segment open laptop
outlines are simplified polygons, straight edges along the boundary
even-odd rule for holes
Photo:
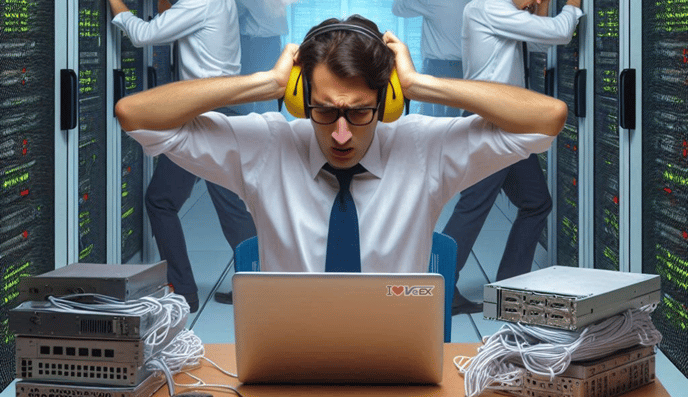
[[[433,384],[442,381],[444,328],[444,278],[438,274],[321,273],[238,272],[233,276],[233,288],[237,370],[239,381],[246,383],[370,383]]]

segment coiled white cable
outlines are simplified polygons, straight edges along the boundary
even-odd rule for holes
[[[145,363],[145,368],[150,371],[159,371],[165,374],[170,394],[174,394],[175,386],[193,389],[228,389],[241,396],[237,389],[229,385],[215,384],[207,384],[199,378],[187,372],[186,374],[198,382],[191,384],[179,384],[173,380],[174,375],[199,366],[201,358],[206,360],[223,373],[236,378],[236,374],[228,372],[204,356],[205,352],[202,342],[191,330],[181,328],[189,313],[189,306],[181,295],[169,293],[160,298],[146,297],[128,301],[122,301],[109,296],[97,294],[77,294],[59,297],[48,297],[48,301],[53,306],[43,306],[40,310],[88,314],[99,313],[133,315],[151,315],[154,319],[154,324],[150,327],[150,331],[143,339],[145,347],[144,352],[144,357],[148,357]],[[179,329],[175,337],[169,341],[170,332]],[[90,298],[91,302],[78,301],[84,298]]]
[[[133,315],[143,316],[150,315],[154,320],[149,332],[142,337],[145,346],[144,357],[148,357],[169,342],[169,331],[183,327],[190,310],[183,296],[172,293],[168,293],[159,298],[148,296],[128,301],[122,301],[109,296],[97,294],[76,294],[59,297],[49,296],[48,301],[54,306],[41,308],[43,310],[87,314],[99,313]],[[91,298],[93,302],[85,302],[73,300],[87,297]]]
[[[497,332],[483,340],[484,345],[478,349],[478,354],[472,358],[459,356],[454,359],[455,366],[465,375],[465,392],[468,397],[476,396],[488,388],[505,390],[519,388],[523,367],[532,373],[553,378],[566,370],[572,361],[580,361],[604,357],[616,351],[638,345],[651,346],[661,342],[661,335],[653,325],[650,315],[656,306],[651,305],[638,309],[631,309],[587,327],[580,331],[568,331],[528,325],[507,323]]]

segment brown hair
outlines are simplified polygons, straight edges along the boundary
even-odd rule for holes
[[[319,64],[323,63],[336,75],[343,78],[356,77],[362,77],[370,88],[379,91],[386,87],[394,67],[395,57],[393,52],[382,40],[382,34],[375,23],[359,15],[353,15],[344,20],[333,18],[324,21],[310,30],[300,47],[298,61],[302,68],[306,79],[310,82],[315,67]]]

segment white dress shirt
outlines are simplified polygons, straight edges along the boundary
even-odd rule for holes
[[[286,6],[282,1],[268,0],[236,0],[239,11],[240,34],[254,37],[266,37],[279,36],[288,34],[288,24],[286,16]]]
[[[173,161],[190,172],[236,192],[246,203],[257,227],[261,268],[266,271],[324,271],[330,210],[339,188],[335,177],[321,168],[327,162],[317,143],[310,120],[299,119],[289,122],[279,113],[253,114],[231,117],[209,111],[177,129],[162,131],[137,130],[129,133],[150,156],[165,153]],[[358,211],[362,268],[362,272],[427,272],[435,224],[445,204],[457,193],[479,180],[536,152],[542,152],[550,147],[553,137],[540,134],[514,134],[503,132],[477,116],[465,118],[435,118],[419,115],[410,115],[388,124],[378,124],[373,140],[361,163],[369,171],[355,176],[350,188]]]
[[[566,44],[570,41],[579,19],[584,14],[579,8],[569,5],[565,6],[557,17],[541,17],[516,8],[512,0],[472,0],[464,9],[462,33],[463,51],[463,71],[465,79],[496,81],[524,87],[525,83],[522,47],[522,42],[527,42],[530,50],[534,50],[530,44],[540,44],[537,51],[545,51],[548,45]]]
[[[123,30],[135,46],[168,44],[177,41],[179,50],[181,80],[239,74],[240,70],[240,48],[238,14],[235,0],[179,0],[169,9],[147,22],[129,12],[123,12],[113,18],[113,24]]]
[[[392,11],[394,15],[401,17],[423,17],[421,45],[421,55],[425,58],[443,60],[462,60],[461,24],[464,7],[470,0],[394,0]]]

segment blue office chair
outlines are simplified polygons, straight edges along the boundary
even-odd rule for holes
[[[457,244],[453,238],[445,234],[434,232],[428,272],[441,274],[444,278],[445,282],[445,311],[444,328],[445,342],[451,342],[451,307],[453,298],[457,248]],[[252,237],[238,244],[235,250],[235,272],[260,271],[260,267],[258,245],[258,241],[257,237]]]

